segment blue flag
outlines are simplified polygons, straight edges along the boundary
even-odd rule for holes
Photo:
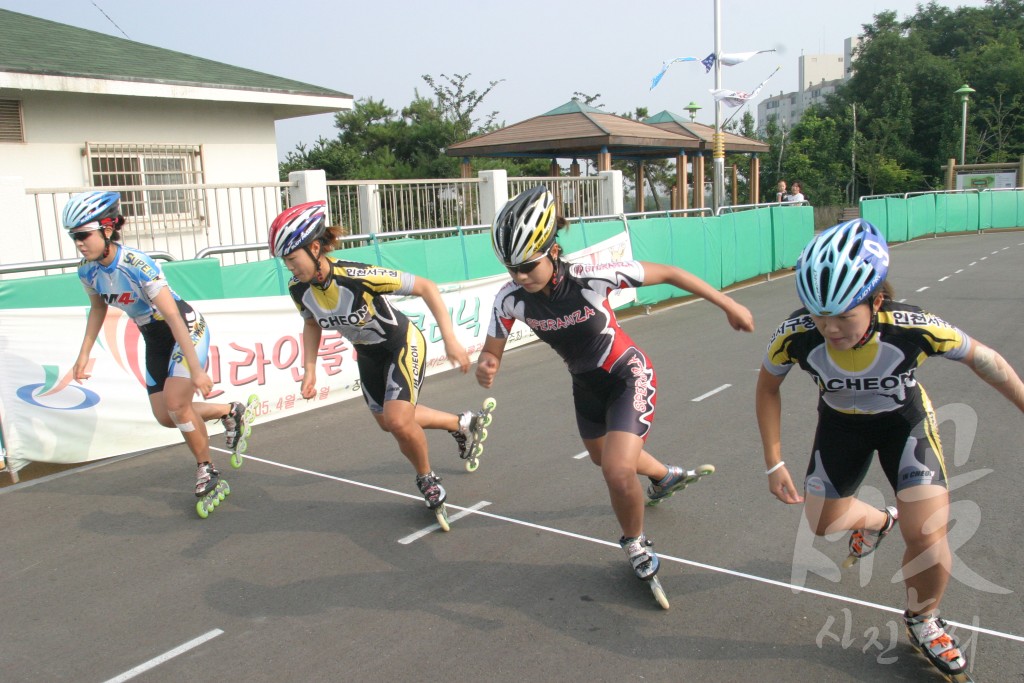
[[[684,57],[680,58],[676,58],[664,63],[660,71],[652,79],[650,87],[650,91],[656,87],[663,77],[672,63],[678,62],[697,61],[696,57]]]
[[[714,65],[715,61],[715,54],[711,53],[705,58],[701,62],[706,69],[706,73],[710,72]]]

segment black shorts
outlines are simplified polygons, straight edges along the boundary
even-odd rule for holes
[[[599,369],[573,375],[573,395],[578,429],[582,439],[595,439],[603,436],[609,431],[621,431],[634,434],[646,440],[651,428],[655,411],[657,381],[653,366],[642,351],[634,347],[620,357],[610,371]]]
[[[889,482],[895,493],[914,486],[933,484],[946,486],[946,476],[941,445],[934,412],[922,388],[914,404],[898,412],[867,416],[848,416],[827,408],[821,408],[813,449],[804,484],[806,494],[833,499],[844,498],[854,495],[868,472],[873,453],[877,451],[878,459]]]
[[[145,341],[146,387],[149,395],[162,392],[167,378],[172,377],[190,378],[191,374],[180,348],[175,340],[168,324],[162,320],[155,320],[138,328]],[[187,327],[199,361],[205,368],[208,358],[210,343],[210,335],[204,318],[185,301],[181,300],[176,302],[180,314]]]
[[[366,402],[371,411],[377,414],[383,413],[384,402],[390,400],[401,400],[416,404],[425,374],[426,362],[426,343],[422,333],[415,325],[408,324],[405,345],[394,349],[386,348],[382,345],[357,345],[357,363],[363,395]]]

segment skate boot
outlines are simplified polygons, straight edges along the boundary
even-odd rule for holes
[[[496,406],[496,402],[494,398],[489,398],[484,401],[482,410],[477,412],[467,411],[460,416],[458,430],[449,432],[456,441],[460,458],[466,461],[466,471],[473,472],[479,467],[479,459],[483,451],[483,442],[487,439],[488,433],[486,427],[490,425],[493,419],[491,414]]]
[[[232,451],[230,463],[234,468],[242,467],[243,455],[247,448],[247,440],[252,430],[251,424],[256,420],[256,410],[259,404],[258,396],[254,394],[248,398],[247,403],[231,402],[229,413],[220,419],[225,429],[226,443],[227,448]]]
[[[209,462],[204,462],[197,465],[195,495],[199,500],[196,505],[196,510],[199,517],[205,519],[225,498],[230,492],[230,488],[227,482],[219,478],[220,472]]]
[[[860,559],[872,553],[898,522],[898,510],[891,505],[883,509],[888,518],[882,529],[878,531],[863,529],[854,530],[851,534],[849,541],[849,555],[843,563],[843,567],[850,567]]]
[[[946,632],[946,622],[934,615],[921,615],[913,616],[905,611],[904,618],[908,637],[912,645],[924,655],[932,665],[950,680],[962,683],[973,681],[967,672],[967,662],[956,638]]]
[[[652,549],[653,543],[642,534],[638,537],[631,538],[621,537],[619,543],[629,560],[635,574],[638,578],[649,583],[651,589],[660,606],[664,609],[669,609],[669,602],[660,581],[656,575],[660,567],[660,562],[658,557]]]
[[[434,512],[439,525],[443,531],[448,531],[450,528],[445,506],[446,491],[440,484],[441,478],[431,471],[423,475],[417,475],[416,483],[425,500],[427,507]]]
[[[715,466],[708,464],[701,465],[695,470],[688,470],[672,465],[668,466],[668,474],[657,482],[652,479],[647,491],[648,500],[646,504],[650,506],[656,505],[664,499],[670,497],[676,492],[697,481],[702,477],[715,473]]]

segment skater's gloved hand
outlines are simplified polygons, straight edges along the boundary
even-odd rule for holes
[[[492,385],[500,364],[499,360],[491,353],[484,351],[481,352],[477,363],[476,373],[476,378],[481,387],[490,388]]]
[[[774,495],[781,501],[788,504],[795,504],[802,503],[804,499],[795,486],[789,473],[784,465],[769,475],[768,474],[770,491]]]

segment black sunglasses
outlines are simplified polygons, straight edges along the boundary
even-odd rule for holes
[[[80,232],[75,232],[70,235],[75,242],[82,241],[86,240],[93,231],[82,231]]]
[[[545,251],[544,253],[530,261],[517,265],[506,265],[507,270],[512,274],[527,274],[533,271],[540,263],[543,259],[549,255],[549,251]]]

